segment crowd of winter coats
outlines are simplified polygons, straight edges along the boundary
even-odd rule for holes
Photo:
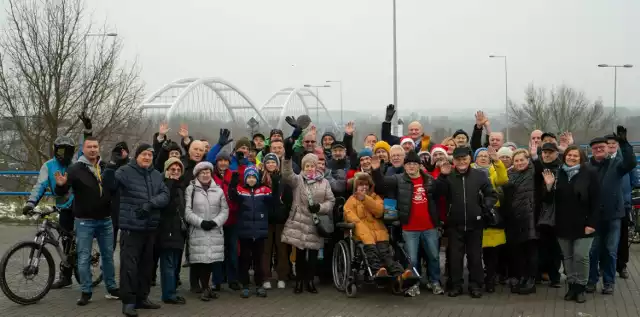
[[[380,137],[373,133],[366,135],[362,149],[354,148],[354,122],[347,123],[341,140],[329,132],[319,135],[316,127],[307,116],[285,120],[294,130],[290,136],[275,128],[268,136],[258,133],[249,138],[235,138],[224,128],[215,143],[191,138],[186,125],[181,126],[178,141],[171,141],[166,123],[161,125],[151,144],[139,144],[131,161],[126,143],[117,144],[104,171],[104,184],[115,178],[121,187],[109,197],[115,233],[121,232],[120,240],[135,234],[135,246],[121,249],[121,261],[136,261],[137,269],[126,274],[142,273],[147,267],[154,271],[159,260],[163,302],[179,304],[186,300],[176,294],[181,266],[189,266],[189,287],[204,300],[214,299],[224,283],[244,297],[265,296],[271,287],[285,288],[287,280],[295,280],[294,293],[316,292],[315,276],[332,282],[331,257],[335,244],[346,236],[339,228],[328,236],[320,233],[319,219],[327,215],[333,223],[355,223],[354,236],[363,243],[375,277],[391,275],[400,279],[421,275],[420,282],[406,291],[407,296],[419,295],[421,286],[437,294],[462,295],[464,256],[469,270],[468,291],[472,297],[481,297],[483,292],[494,292],[497,284],[507,284],[514,293],[531,294],[542,281],[550,287],[561,287],[561,271],[566,275],[567,289],[565,299],[585,302],[585,292],[593,292],[602,274],[602,293],[613,294],[616,272],[627,278],[628,247],[624,237],[631,206],[631,181],[629,175],[637,163],[623,126],[614,133],[591,140],[592,157],[573,143],[571,133],[532,132],[529,144],[522,148],[505,140],[501,132],[493,132],[486,114],[478,112],[471,136],[462,129],[438,143],[425,134],[419,121],[410,123],[405,137],[391,135],[391,123],[396,108],[387,106]],[[396,213],[407,258],[401,259],[389,252],[389,223],[383,221],[386,215]],[[440,274],[440,248],[447,250],[444,274]],[[130,296],[148,296],[148,290],[139,290]],[[139,164],[144,155],[149,155],[150,165]],[[254,273],[251,287],[249,270]]]

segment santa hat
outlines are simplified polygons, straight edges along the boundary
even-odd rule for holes
[[[443,153],[444,155],[448,155],[447,151],[448,149],[447,147],[441,144],[434,145],[431,151],[431,156],[432,156],[437,152]]]
[[[411,137],[405,136],[400,139],[400,144],[401,146],[408,142],[412,144],[415,148],[415,143]]]

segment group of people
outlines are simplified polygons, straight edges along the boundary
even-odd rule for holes
[[[320,135],[308,116],[287,117],[286,121],[293,129],[291,136],[276,128],[266,136],[259,133],[233,141],[229,130],[222,128],[216,144],[190,137],[187,125],[180,126],[178,141],[170,141],[168,124],[161,124],[151,144],[138,144],[132,156],[125,141],[114,146],[108,160],[101,158],[99,141],[90,135],[91,120],[82,113],[85,132],[77,162],[72,163],[76,150],[72,139],[59,136],[54,145],[54,158],[43,165],[38,181],[23,211],[28,214],[38,203],[47,189],[55,193],[62,228],[76,233],[81,292],[77,305],[87,305],[92,297],[89,263],[93,238],[98,240],[108,298],[121,299],[123,315],[137,316],[137,309],[156,309],[161,307],[148,299],[151,285],[155,283],[158,266],[164,304],[186,304],[185,298],[177,293],[181,268],[189,267],[189,289],[204,301],[217,298],[223,283],[246,299],[251,296],[265,297],[271,287],[286,288],[288,280],[295,280],[294,293],[318,293],[314,279],[332,281],[331,259],[335,244],[346,237],[341,229],[327,230],[327,223],[354,223],[354,237],[363,243],[364,254],[375,278],[393,277],[398,282],[420,280],[406,291],[407,296],[416,296],[421,288],[454,297],[463,294],[463,272],[465,255],[469,271],[468,292],[474,299],[495,291],[497,283],[508,284],[514,294],[532,294],[542,280],[555,289],[561,287],[561,264],[567,279],[566,300],[585,302],[585,292],[594,292],[602,273],[602,294],[613,294],[616,272],[627,279],[628,246],[625,239],[631,205],[632,171],[637,163],[623,126],[612,134],[591,140],[592,157],[588,158],[584,150],[573,144],[571,133],[532,132],[529,146],[523,149],[505,140],[501,132],[492,132],[488,117],[479,110],[471,136],[462,129],[437,144],[424,132],[420,122],[409,123],[407,136],[391,135],[391,121],[395,114],[395,106],[387,106],[380,137],[368,133],[360,150],[353,146],[354,122],[347,123],[341,141],[331,131]],[[396,216],[407,259],[399,259],[391,249],[385,217]],[[55,289],[71,285],[70,264],[61,262],[60,278],[54,285]],[[116,284],[113,254],[120,233],[120,282]],[[440,250],[445,247],[446,265],[441,273]]]

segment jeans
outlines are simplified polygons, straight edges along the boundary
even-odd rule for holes
[[[102,219],[82,219],[76,218],[75,221],[77,261],[78,271],[81,283],[81,289],[82,293],[92,294],[92,275],[90,265],[90,261],[94,237],[97,240],[101,256],[101,266],[103,273],[105,284],[107,290],[113,290],[118,288],[115,279],[115,270],[113,256],[113,233],[112,222],[110,218]]]
[[[615,220],[601,221],[596,229],[595,236],[589,253],[590,261],[589,284],[597,284],[599,277],[599,264],[603,272],[603,285],[611,285],[615,284],[615,280],[617,259],[617,255],[621,225],[621,219],[613,219]]]
[[[586,285],[589,277],[590,261],[589,257],[590,251],[594,237],[588,237],[572,240],[558,238],[558,242],[562,251],[563,257],[563,265],[567,278],[567,282],[570,284]]]
[[[164,301],[169,300],[176,299],[177,277],[176,273],[177,269],[180,265],[180,259],[182,255],[182,251],[178,249],[162,249],[160,252],[160,278],[162,291],[162,295],[161,299]]]
[[[231,225],[225,225],[224,228],[224,262],[227,283],[233,283],[238,281],[238,229],[236,224]]]
[[[211,264],[211,281],[212,285],[216,286],[220,286],[223,283],[224,279],[224,262],[215,262]]]
[[[420,242],[423,243],[424,250],[427,256],[427,271],[429,282],[434,283],[440,283],[440,271],[439,248],[438,238],[439,238],[438,230],[434,228],[426,231],[404,231],[402,232],[405,243],[405,249],[411,259],[411,264],[415,269],[419,269],[420,266],[418,261],[418,257]]]

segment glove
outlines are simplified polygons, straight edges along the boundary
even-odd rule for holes
[[[235,154],[235,156],[238,162],[238,164],[242,164],[242,162],[244,159],[244,152],[240,151],[237,151]]]
[[[320,209],[320,205],[318,204],[313,204],[315,205],[311,205],[309,206],[309,210],[312,214],[316,214],[318,213]]]
[[[296,121],[296,118],[292,116],[287,116],[285,119],[285,120],[290,126],[294,128],[294,130],[299,129],[298,125]]]
[[[239,182],[239,173],[237,172],[233,172],[232,175],[229,185],[232,188],[237,187],[237,186]]]
[[[616,133],[613,134],[616,136],[616,139],[620,144],[627,143],[627,129],[624,127],[620,125],[618,127],[617,125]]]
[[[22,209],[22,213],[23,215],[27,215],[33,212],[34,208],[34,205],[30,202],[28,202]]]
[[[297,140],[302,133],[304,131],[300,128],[295,128],[293,132],[292,131],[291,139],[296,140]]]
[[[220,129],[220,133],[219,137],[218,144],[222,147],[232,142],[234,140],[230,138],[231,131],[227,129]]]
[[[138,219],[144,219],[149,217],[150,211],[143,208],[140,208],[136,210],[136,215]]]
[[[285,152],[284,158],[287,160],[290,160],[293,156],[294,152],[293,147],[293,142],[289,139],[287,139],[284,144]]]
[[[90,118],[88,117],[87,116],[85,111],[82,111],[81,114],[78,115],[78,118],[82,121],[84,126],[86,130],[91,130],[92,128],[92,123]]]
[[[395,107],[393,104],[389,104],[386,109],[385,120],[385,122],[391,122],[396,112]]]
[[[203,220],[200,225],[203,230],[208,231],[209,231],[216,227],[216,223],[214,221],[210,220]]]

